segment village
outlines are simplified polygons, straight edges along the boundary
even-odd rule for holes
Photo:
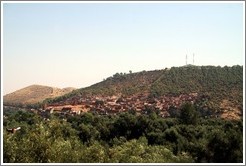
[[[38,110],[32,109],[32,111],[45,116],[50,114],[71,115],[79,115],[86,112],[96,113],[102,115],[115,115],[124,112],[132,110],[139,114],[147,114],[146,110],[149,109],[154,110],[158,110],[162,117],[166,117],[170,116],[168,112],[170,107],[176,108],[180,108],[185,102],[189,102],[194,103],[199,97],[197,93],[192,93],[188,94],[182,94],[178,96],[167,95],[163,96],[155,97],[150,97],[146,94],[140,94],[126,97],[120,96],[95,96],[85,97],[67,100],[65,103],[58,103],[50,105],[45,105],[43,109]]]

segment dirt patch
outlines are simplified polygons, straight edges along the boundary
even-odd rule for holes
[[[225,99],[221,102],[220,107],[222,111],[223,109],[221,116],[221,118],[231,120],[237,120],[241,119],[242,115],[241,117],[241,112],[233,103],[228,100],[225,100]]]

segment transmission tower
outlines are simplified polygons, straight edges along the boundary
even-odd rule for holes
[[[193,52],[193,66],[194,64],[194,58],[195,54]]]
[[[187,53],[186,55],[186,66],[187,64]]]

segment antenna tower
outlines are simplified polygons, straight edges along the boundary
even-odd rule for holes
[[[187,64],[187,53],[186,55],[186,66]]]
[[[194,58],[195,54],[193,52],[193,66],[194,64]]]

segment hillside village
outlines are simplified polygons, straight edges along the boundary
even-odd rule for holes
[[[98,97],[100,96],[95,96],[70,100],[66,101],[66,104],[62,103],[58,103],[50,105],[45,105],[43,109],[39,110],[44,114],[57,113],[63,115],[69,114],[78,115],[84,112],[89,112],[96,113],[104,115],[111,114],[116,114],[127,111],[132,110],[136,111],[136,113],[141,114],[145,114],[147,109],[159,110],[162,117],[166,117],[170,116],[168,110],[171,106],[174,108],[180,108],[182,104],[186,102],[190,102],[194,103],[196,100],[202,98],[196,93],[191,93],[189,94],[182,94],[178,96],[168,96],[168,95],[157,97],[150,97],[146,94],[133,95],[129,97],[113,96],[108,96],[104,97],[104,96]]]

